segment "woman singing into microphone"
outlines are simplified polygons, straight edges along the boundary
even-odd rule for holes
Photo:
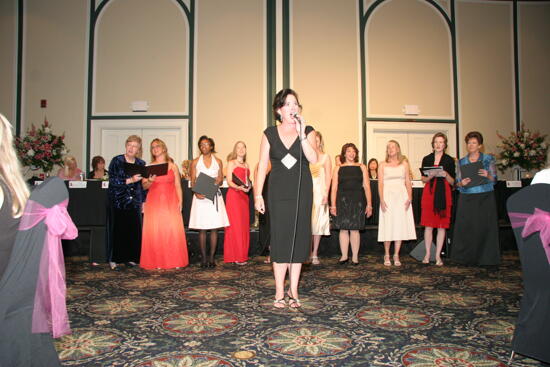
[[[268,162],[271,162],[272,169],[269,177],[268,202],[270,213],[270,243],[276,289],[274,304],[275,308],[286,308],[284,285],[287,271],[289,272],[290,288],[287,294],[289,298],[289,307],[298,309],[301,305],[298,296],[298,285],[302,263],[308,260],[311,240],[311,212],[313,196],[312,179],[308,164],[317,162],[317,155],[314,149],[315,143],[314,129],[310,126],[306,126],[302,118],[299,114],[300,106],[296,92],[291,89],[283,89],[275,95],[272,108],[275,119],[281,123],[277,126],[271,126],[264,130],[260,147],[257,183],[255,187],[255,207],[261,214],[266,210],[262,194]]]

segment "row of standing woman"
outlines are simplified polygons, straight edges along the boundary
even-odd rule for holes
[[[298,295],[298,286],[302,264],[308,258],[312,235],[328,234],[328,215],[317,207],[328,205],[328,185],[332,186],[330,211],[334,217],[334,226],[340,230],[341,264],[347,263],[349,242],[352,248],[352,263],[358,264],[359,231],[364,228],[365,216],[373,214],[368,169],[358,162],[358,151],[354,144],[344,144],[340,157],[340,164],[334,171],[331,182],[322,176],[320,166],[326,167],[320,136],[311,126],[307,126],[300,115],[302,109],[295,91],[286,88],[275,95],[272,113],[280,125],[268,127],[262,135],[255,198],[255,209],[264,214],[269,207],[271,256],[275,280],[274,308],[301,307]],[[421,223],[425,228],[426,254],[423,263],[429,263],[433,229],[437,227],[436,265],[443,265],[440,254],[446,234],[451,222],[452,188],[455,183],[460,193],[453,239],[453,260],[463,264],[496,265],[500,262],[495,198],[492,193],[496,178],[495,162],[492,156],[481,153],[483,138],[479,132],[469,132],[465,138],[468,154],[458,162],[460,166],[479,161],[484,165],[477,174],[486,178],[486,183],[480,186],[468,187],[470,179],[456,175],[454,159],[445,153],[448,138],[442,133],[435,134],[431,143],[433,152],[423,158],[422,167],[441,166],[442,172],[423,177],[422,214]],[[384,242],[384,265],[391,266],[390,243],[394,242],[393,265],[400,266],[399,252],[402,241],[416,238],[412,207],[412,189],[409,163],[402,154],[398,142],[390,139],[386,148],[386,158],[378,168],[377,175],[380,199],[378,241]],[[264,201],[263,192],[269,165],[271,169],[268,179],[267,206]],[[318,237],[314,236],[312,261],[317,260]],[[287,272],[290,279],[290,288],[286,291],[284,287]],[[324,218],[318,218],[321,212]]]
[[[112,209],[109,224],[111,243],[109,254],[111,269],[116,270],[120,269],[118,264],[123,263],[130,267],[138,264],[145,269],[165,269],[186,267],[189,262],[182,213],[183,196],[178,168],[169,156],[165,143],[159,139],[154,139],[150,146],[151,164],[168,163],[167,175],[143,178],[139,175],[127,176],[124,167],[126,162],[145,166],[145,162],[136,156],[141,148],[141,138],[132,135],[126,140],[125,153],[112,158],[109,168],[109,197]],[[227,211],[219,190],[214,201],[207,199],[199,193],[194,193],[190,219],[189,228],[199,230],[199,243],[202,257],[201,267],[215,267],[214,256],[216,249],[218,228],[225,228],[224,261],[244,264],[248,258],[249,236],[248,203],[248,186],[234,184],[232,177],[233,173],[244,182],[248,182],[249,170],[246,161],[246,147],[243,142],[238,142],[229,158],[228,177]],[[222,162],[213,155],[215,146],[213,139],[202,136],[197,143],[202,154],[192,162],[191,168],[192,186],[200,172],[213,177],[219,185],[223,179],[222,172]],[[210,253],[206,254],[206,232],[210,230]]]

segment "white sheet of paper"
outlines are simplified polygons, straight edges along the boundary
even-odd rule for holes
[[[87,182],[85,181],[69,181],[69,188],[86,188],[87,186]]]
[[[296,164],[297,160],[296,158],[289,153],[287,153],[287,154],[281,161],[285,166],[288,169],[290,169]]]

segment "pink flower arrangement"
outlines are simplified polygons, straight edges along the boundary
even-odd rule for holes
[[[41,169],[45,173],[50,173],[55,165],[63,165],[63,157],[68,153],[64,141],[65,135],[57,136],[52,133],[52,128],[46,118],[44,122],[38,129],[33,124],[27,131],[27,135],[23,137],[16,137],[15,142],[15,146],[20,160],[23,165],[33,170]]]
[[[541,135],[539,131],[532,132],[526,128],[522,123],[521,129],[516,132],[511,132],[510,136],[506,138],[497,132],[497,136],[502,140],[501,144],[496,146],[503,150],[497,155],[497,167],[501,172],[509,168],[521,168],[528,171],[545,167],[547,158],[548,144],[545,142],[547,135]]]

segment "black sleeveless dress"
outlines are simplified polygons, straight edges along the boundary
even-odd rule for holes
[[[340,166],[338,173],[338,187],[336,201],[336,207],[337,215],[334,220],[334,225],[337,229],[348,230],[363,230],[365,226],[365,216],[366,200],[363,185],[363,174],[360,166]]]
[[[270,145],[269,155],[272,167],[268,182],[268,201],[270,228],[271,261],[279,263],[303,263],[309,258],[311,239],[311,219],[313,195],[313,186],[311,174],[309,168],[309,162],[301,149],[301,145],[298,136],[289,149],[285,147],[279,136],[277,126],[270,126],[264,132]],[[297,160],[291,167],[287,168],[283,161],[288,154]],[[306,126],[306,135],[315,130],[310,126]],[[300,172],[301,166],[301,175],[300,190],[298,191]]]

